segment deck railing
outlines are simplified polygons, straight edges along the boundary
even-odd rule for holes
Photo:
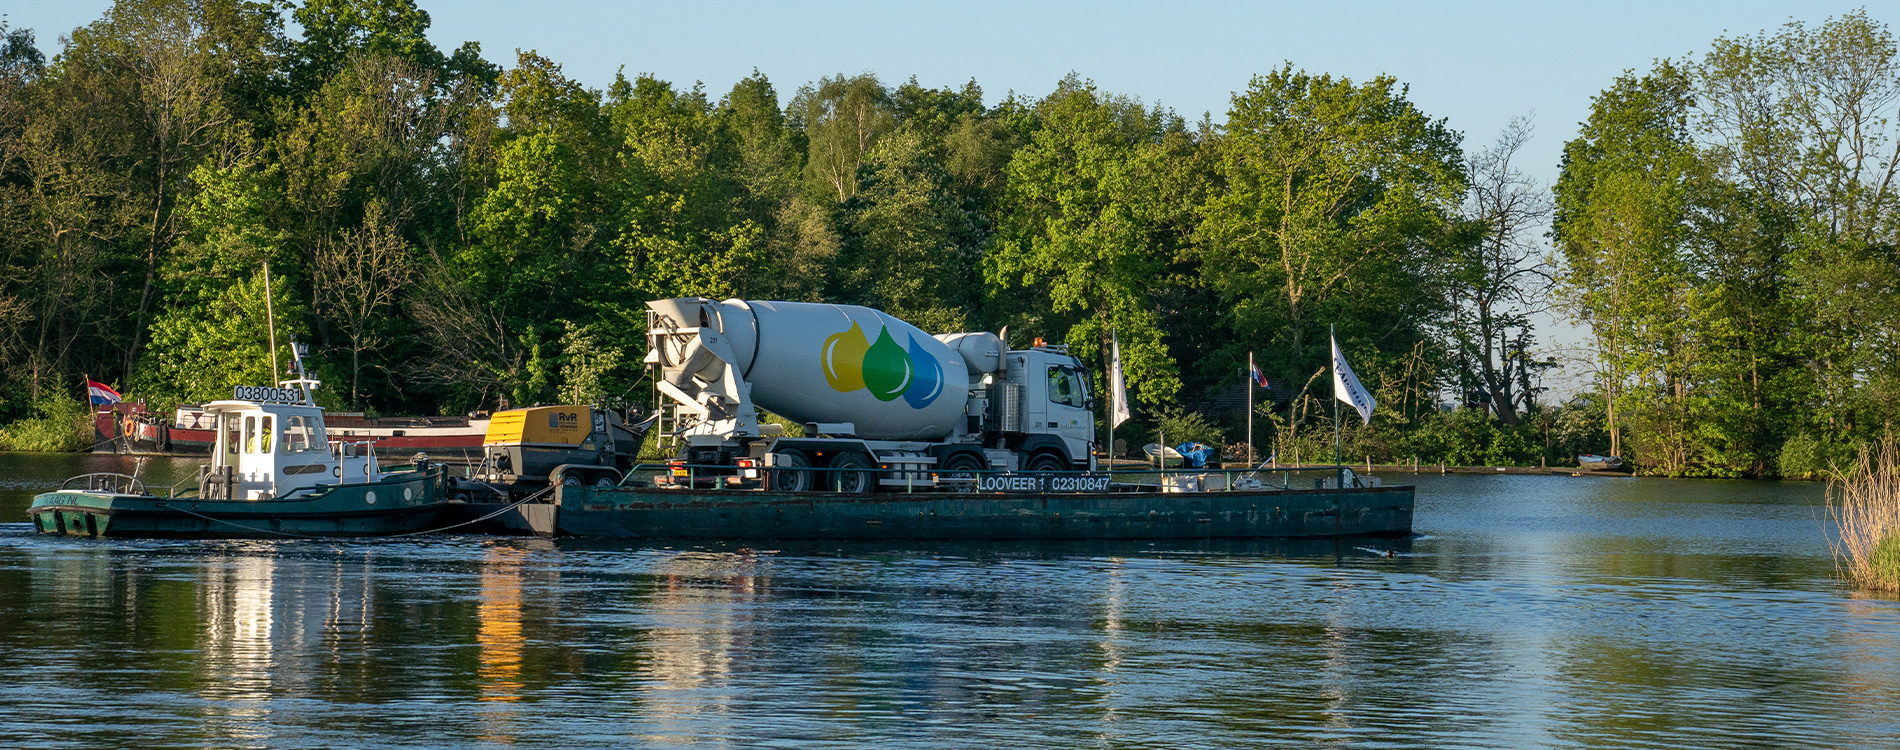
[[[1207,492],[1378,486],[1378,480],[1344,465],[1238,468],[1103,469],[1095,471],[1014,471],[998,469],[943,469],[920,471],[913,468],[739,466],[672,463],[642,463],[627,471],[618,486],[647,486],[682,489],[774,489],[775,481],[787,474],[805,474],[809,480],[791,480],[775,487],[780,491],[793,491],[784,485],[803,485],[806,490],[838,492],[1071,492],[1116,491]]]
[[[76,490],[109,494],[144,495],[146,491],[143,481],[131,475],[108,472],[98,472],[76,476],[68,479],[61,485],[60,490]]]

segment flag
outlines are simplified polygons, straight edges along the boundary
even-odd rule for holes
[[[1115,333],[1111,331],[1111,346],[1108,370],[1111,410],[1109,417],[1110,428],[1112,429],[1131,418],[1122,370],[1118,339]]]
[[[91,404],[96,406],[115,404],[123,401],[120,393],[105,384],[87,379],[86,383]]]
[[[1257,386],[1265,390],[1270,387],[1268,381],[1253,359],[1252,353],[1249,354],[1249,361],[1250,377]]]
[[[1374,398],[1361,384],[1347,362],[1335,338],[1332,341],[1332,362],[1334,374],[1334,391],[1337,399],[1354,407],[1362,416],[1363,423],[1368,425],[1375,406]]]

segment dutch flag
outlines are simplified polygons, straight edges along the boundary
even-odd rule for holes
[[[122,401],[122,395],[108,385],[87,379],[87,386],[91,404],[96,406],[116,404]]]
[[[1263,389],[1269,388],[1268,381],[1256,363],[1252,362],[1250,357],[1250,376],[1257,386]]]

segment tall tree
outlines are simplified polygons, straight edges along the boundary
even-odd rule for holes
[[[1150,187],[1165,133],[1184,129],[1178,117],[1160,108],[1149,109],[1134,100],[1102,94],[1093,84],[1072,75],[1036,107],[1037,130],[1009,162],[1005,203],[1011,208],[1001,220],[996,248],[985,259],[985,277],[996,293],[1016,296],[1035,311],[1017,321],[1066,343],[1087,361],[1105,350],[1111,330],[1118,332],[1129,385],[1146,402],[1157,404],[1172,400],[1180,386],[1178,365],[1168,351],[1154,295],[1182,241],[1160,218],[1171,213]]]
[[[1687,122],[1694,97],[1681,67],[1663,61],[1648,75],[1625,74],[1593,101],[1592,112],[1578,137],[1565,145],[1563,169],[1555,189],[1553,236],[1565,262],[1562,280],[1575,314],[1591,326],[1598,351],[1612,451],[1678,473],[1686,462],[1688,359],[1693,353],[1683,315],[1693,281],[1682,252],[1699,160]],[[1634,454],[1627,450],[1624,438],[1634,424],[1638,438]]]
[[[895,126],[895,119],[890,95],[874,75],[864,74],[848,78],[840,75],[820,79],[815,85],[800,88],[788,108],[808,143],[806,177],[810,190],[840,202],[850,198],[856,189],[858,164],[877,139]]]
[[[1302,380],[1328,356],[1309,344],[1337,322],[1343,339],[1359,339],[1388,352],[1409,352],[1444,315],[1443,275],[1447,265],[1446,228],[1466,185],[1458,134],[1418,110],[1393,78],[1381,76],[1362,83],[1298,71],[1290,65],[1252,80],[1247,91],[1235,95],[1219,150],[1219,187],[1201,207],[1200,239],[1207,284],[1230,306],[1233,331],[1251,339],[1285,342],[1267,354],[1265,368],[1292,382]]]
[[[1544,310],[1552,275],[1536,236],[1551,214],[1549,195],[1517,166],[1518,153],[1533,135],[1529,118],[1513,118],[1493,146],[1473,154],[1466,162],[1469,186],[1463,213],[1464,230],[1472,234],[1467,250],[1457,259],[1450,286],[1457,305],[1451,333],[1463,371],[1485,389],[1498,419],[1514,425],[1535,394],[1527,386],[1536,368],[1544,364],[1535,360],[1530,350],[1534,340],[1529,316]]]

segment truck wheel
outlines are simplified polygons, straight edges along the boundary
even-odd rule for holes
[[[619,478],[613,472],[607,471],[603,471],[595,474],[592,483],[593,487],[603,489],[617,487]]]
[[[789,450],[778,453],[777,466],[772,472],[771,489],[775,491],[788,492],[800,492],[812,490],[812,472],[805,469],[811,465],[802,451]]]
[[[830,462],[830,468],[835,469],[825,481],[830,487],[844,493],[862,493],[871,491],[875,484],[875,472],[863,470],[870,469],[872,465],[870,458],[862,453],[851,451],[843,451],[836,454]]]
[[[949,487],[960,492],[975,492],[978,476],[978,472],[986,468],[982,459],[970,453],[956,453],[949,457],[941,467],[942,477],[952,480]]]
[[[1062,458],[1052,453],[1039,453],[1031,457],[1026,467],[1027,471],[1035,472],[1058,471],[1066,471],[1070,468]]]
[[[575,487],[582,486],[583,482],[579,475],[570,473],[564,473],[560,483],[564,486],[571,486]]]

